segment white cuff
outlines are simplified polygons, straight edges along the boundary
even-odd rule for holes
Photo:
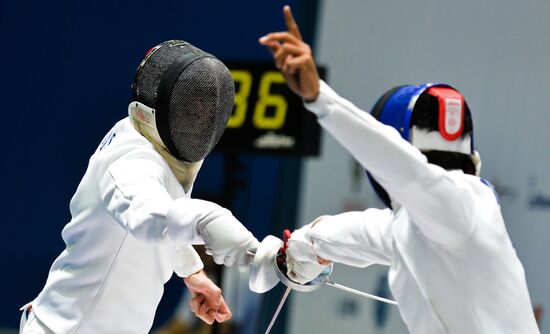
[[[311,102],[304,101],[304,106],[310,111],[315,114],[320,118],[325,116],[329,114],[331,110],[327,107],[329,103],[334,97],[338,97],[338,94],[327,84],[322,80],[320,80],[320,89],[319,94],[315,100]]]
[[[183,278],[195,273],[204,268],[203,262],[198,254],[191,245],[186,245],[184,246],[177,246],[176,251],[174,255],[173,264],[174,271],[178,276]]]

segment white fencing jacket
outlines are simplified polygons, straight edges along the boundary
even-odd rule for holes
[[[509,239],[495,193],[480,178],[457,171],[448,171],[429,163],[423,154],[401,137],[396,130],[377,121],[369,114],[341,97],[322,81],[320,96],[312,103],[306,103],[306,107],[318,116],[319,123],[343,145],[377,180],[401,207],[393,212],[389,210],[369,209],[363,212],[350,212],[324,218],[309,231],[313,246],[320,257],[355,266],[364,267],[377,263],[390,266],[389,284],[403,318],[410,332],[422,334],[441,333],[466,334],[518,334],[539,333],[534,317],[523,268]]]
[[[214,210],[226,210],[213,203],[190,198],[191,189],[186,194],[167,164],[149,141],[133,128],[128,117],[117,123],[107,135],[90,159],[88,168],[70,203],[71,221],[63,228],[62,235],[66,247],[52,265],[45,287],[32,304],[35,316],[54,333],[113,333],[122,334],[148,333],[152,325],[156,309],[163,293],[163,285],[171,276],[174,271],[183,278],[201,269],[203,265],[198,255],[190,245],[201,240],[187,240],[189,235],[197,235],[194,231],[197,221],[207,219]]]

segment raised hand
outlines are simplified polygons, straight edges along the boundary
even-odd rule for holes
[[[286,32],[276,32],[270,33],[260,38],[259,42],[270,50],[273,56],[276,65],[282,72],[290,89],[307,101],[314,101],[317,97],[319,93],[319,77],[317,69],[310,46],[303,41],[298,26],[293,17],[291,10],[289,6],[285,6],[283,12],[287,28]]]

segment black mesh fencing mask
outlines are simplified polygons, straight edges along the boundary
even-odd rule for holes
[[[171,40],[160,44],[148,51],[145,57],[139,66],[132,86],[133,100],[153,109],[156,129],[163,143],[173,156],[180,160],[191,162],[202,160],[215,146],[225,130],[227,122],[231,114],[234,101],[234,83],[229,70],[220,60],[186,42],[178,40]]]

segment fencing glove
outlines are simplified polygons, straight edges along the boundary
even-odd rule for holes
[[[314,223],[311,223],[293,232],[288,240],[288,247],[286,251],[287,277],[300,284],[304,284],[316,278],[323,271],[324,265],[319,264],[317,254],[314,250],[312,241],[308,233]]]
[[[230,266],[234,264],[248,264],[247,251],[254,251],[259,243],[253,235],[233,216],[231,212],[215,203],[198,199],[182,198],[175,200],[168,211],[166,219],[167,231],[167,236],[175,242],[189,244],[205,244],[206,253],[212,256],[215,263]]]
[[[259,242],[227,209],[220,208],[209,215],[208,219],[204,219],[199,222],[197,226],[199,234],[204,240],[207,254],[211,255],[216,263],[231,266],[235,264],[244,265],[248,263],[247,251],[255,252]]]

